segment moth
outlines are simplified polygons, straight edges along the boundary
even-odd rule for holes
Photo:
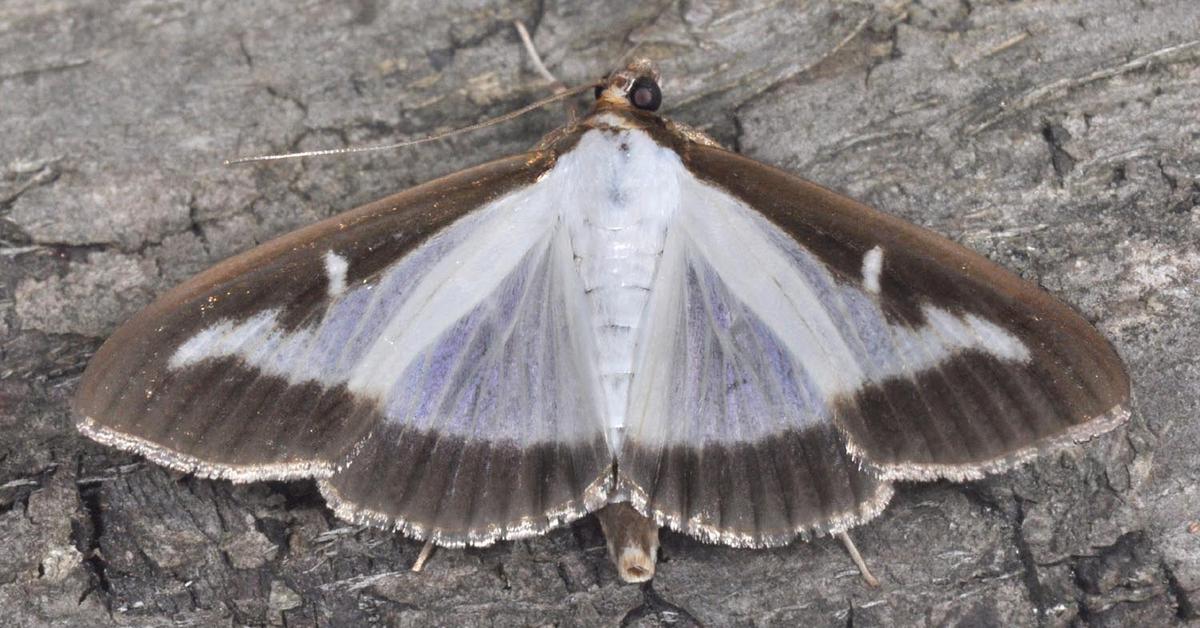
[[[165,294],[116,331],[90,361],[73,404],[81,433],[176,470],[238,482],[314,478],[336,515],[450,548],[531,537],[597,512],[620,577],[631,582],[653,577],[660,526],[712,543],[760,548],[852,528],[881,513],[897,480],[974,479],[1112,429],[1127,419],[1130,383],[1121,360],[1104,337],[1068,306],[973,251],[795,176],[723,149],[702,133],[656,114],[662,99],[658,70],[642,59],[604,79],[590,113],[550,135],[530,151],[462,171],[303,228],[225,261]]]

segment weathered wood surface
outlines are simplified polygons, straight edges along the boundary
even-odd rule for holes
[[[1200,406],[1200,9],[1193,0],[1133,3],[1122,0],[837,3],[686,1],[629,3],[497,1],[310,3],[1,1],[0,12],[0,624],[595,625],[1171,625],[1197,619],[1200,585]],[[529,23],[550,67],[569,83],[585,81],[619,63],[633,49],[662,61],[668,115],[701,127],[744,154],[790,169],[956,238],[1064,296],[1113,339],[1135,377],[1136,405],[1131,426],[1087,446],[983,482],[902,486],[890,510],[854,535],[884,586],[867,590],[837,543],[825,538],[770,551],[730,550],[666,533],[659,576],[644,589],[617,582],[592,519],[536,540],[463,551],[439,551],[422,575],[406,572],[421,547],[395,535],[345,526],[330,516],[310,483],[239,485],[182,478],[82,439],[73,431],[66,404],[89,355],[117,324],[159,292],[205,266],[282,232],[421,181],[527,147],[563,120],[558,108],[438,144],[384,154],[225,169],[220,160],[242,154],[385,141],[475,122],[546,94],[509,23],[515,17]]]

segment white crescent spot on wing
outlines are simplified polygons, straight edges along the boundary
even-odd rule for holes
[[[882,267],[883,251],[880,246],[875,246],[866,253],[863,258],[862,268],[863,286],[865,290],[873,294],[879,294],[880,290],[880,275]]]
[[[328,282],[328,294],[331,298],[339,296],[346,290],[346,279],[348,268],[348,261],[343,257],[330,250],[326,252],[323,259]]]

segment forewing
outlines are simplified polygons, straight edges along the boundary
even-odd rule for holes
[[[557,224],[557,212],[534,182],[550,165],[529,156],[518,156],[453,175],[319,223],[226,261],[162,297],[115,333],[90,363],[75,402],[81,431],[98,440],[139,452],[162,464],[207,476],[243,480],[317,477],[339,515],[406,531],[444,544],[479,543],[531,534],[583,514],[603,501],[610,463],[588,344],[580,342],[581,296]]]
[[[1127,419],[1130,383],[1123,363],[1109,342],[1074,310],[1036,286],[942,236],[880,212],[787,173],[719,149],[699,147],[689,155],[689,168],[717,189],[728,192],[778,230],[765,229],[797,260],[813,259],[826,276],[809,279],[813,286],[825,285],[822,299],[838,324],[837,334],[853,349],[861,345],[860,361],[867,376],[854,388],[834,397],[834,416],[857,455],[892,479],[967,478],[1008,467],[1044,449],[1083,440],[1109,430]],[[884,364],[885,373],[871,372]]]

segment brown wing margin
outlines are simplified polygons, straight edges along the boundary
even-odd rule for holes
[[[168,361],[181,344],[217,321],[243,321],[271,307],[281,310],[277,322],[287,331],[318,319],[330,303],[323,254],[331,250],[349,261],[347,286],[375,282],[389,266],[468,212],[533,181],[554,164],[552,152],[513,156],[459,172],[347,212],[286,235],[223,262],[165,294],[120,328],[98,351],[85,372],[73,404],[81,432],[97,441],[142,454],[156,463],[205,477],[244,481],[320,477],[322,490],[340,516],[452,545],[479,544],[536,533],[579,516],[603,503],[611,462],[602,434],[595,442],[523,448],[481,440],[466,442],[443,434],[399,429],[386,423],[376,403],[357,397],[342,386],[324,387],[314,382],[297,384],[261,372],[233,358],[208,359],[182,368],[168,369]]]
[[[698,448],[687,446],[655,448],[628,442],[620,457],[618,492],[627,493],[634,508],[657,523],[707,542],[739,547],[772,547],[785,545],[798,538],[840,532],[871,520],[883,511],[893,495],[891,483],[878,478],[871,470],[860,468],[847,450],[845,439],[833,426],[826,424],[803,430],[786,430],[764,440],[730,445],[710,443]]]
[[[1130,383],[1124,365],[1109,342],[1069,306],[976,253],[930,231],[885,214],[788,173],[718,148],[691,144],[683,157],[692,173],[742,199],[829,266],[840,279],[859,285],[864,254],[878,245],[886,252],[879,283],[885,313],[893,320],[915,325],[923,322],[922,304],[932,304],[953,312],[974,313],[1005,328],[1027,344],[1033,357],[1027,364],[1006,363],[968,351],[917,377],[892,379],[838,400],[834,415],[852,454],[887,479],[967,478],[1005,469],[1042,451],[1093,437],[1120,425],[1129,415]]]

